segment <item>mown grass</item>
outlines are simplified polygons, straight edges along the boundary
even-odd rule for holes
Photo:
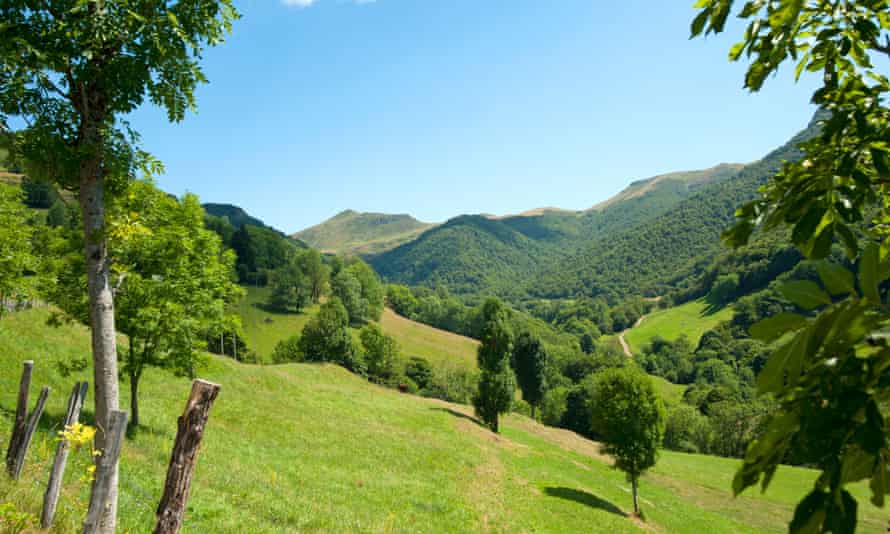
[[[269,311],[263,307],[269,296],[269,289],[262,287],[246,287],[246,295],[237,305],[234,311],[240,316],[247,346],[257,354],[261,361],[267,362],[271,361],[271,355],[278,342],[301,333],[304,326],[318,311],[318,305],[308,307],[298,314],[278,313]]]
[[[638,326],[629,330],[625,335],[625,339],[634,353],[640,350],[656,336],[670,340],[674,340],[682,335],[686,335],[692,344],[696,345],[704,332],[715,327],[721,322],[732,319],[732,307],[725,307],[714,311],[703,298],[670,308],[656,311],[646,317],[644,321]]]
[[[622,474],[610,468],[595,444],[567,431],[545,427],[515,414],[505,418],[503,435],[493,435],[472,420],[470,408],[406,395],[372,385],[338,367],[309,365],[251,366],[214,356],[199,376],[222,384],[222,391],[214,407],[195,474],[184,532],[574,532],[784,532],[796,498],[809,489],[815,473],[804,469],[780,468],[770,492],[732,499],[727,488],[737,461],[665,452],[657,468],[644,479],[640,490],[647,524],[627,516],[631,505],[629,487]],[[89,339],[86,329],[74,325],[55,329],[45,326],[47,310],[14,313],[0,320],[0,442],[7,442],[22,359],[35,359],[34,391],[43,384],[52,386],[46,417],[32,447],[25,476],[17,485],[0,476],[0,503],[13,502],[21,509],[37,515],[52,452],[55,425],[62,416],[68,391],[76,379],[89,379],[89,371],[63,379],[54,369],[57,362],[88,355]],[[120,532],[150,531],[179,415],[189,391],[189,381],[154,369],[146,373],[142,393],[144,426],[125,443],[121,471]],[[86,467],[84,452],[74,454],[55,532],[77,532],[86,505],[87,483],[78,480]],[[859,484],[856,489],[864,519],[859,532],[884,532],[890,515],[866,503],[867,490]],[[121,399],[128,399],[127,386],[122,383]]]

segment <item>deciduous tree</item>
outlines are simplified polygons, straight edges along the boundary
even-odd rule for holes
[[[753,326],[752,333],[764,341],[782,340],[758,376],[758,389],[779,401],[763,436],[748,448],[745,460],[732,485],[735,494],[761,481],[765,490],[792,444],[811,453],[807,460],[823,471],[811,492],[799,502],[789,527],[792,532],[852,532],[856,525],[857,502],[845,485],[869,479],[873,504],[882,508],[890,491],[890,437],[885,419],[890,380],[890,343],[886,334],[890,316],[885,289],[890,273],[890,108],[886,102],[890,87],[885,68],[890,54],[890,6],[886,0],[866,0],[802,2],[797,0],[746,1],[737,14],[750,22],[741,41],[730,49],[730,60],[748,59],[745,87],[755,92],[784,64],[793,63],[797,77],[814,72],[820,83],[810,100],[821,108],[819,135],[801,145],[805,156],[785,167],[763,187],[761,196],[739,208],[739,222],[724,235],[730,245],[744,245],[757,228],[791,227],[791,239],[806,256],[819,261],[827,257],[834,242],[840,243],[857,270],[824,260],[817,264],[821,286],[813,281],[786,282],[779,291],[803,313],[780,313]],[[731,0],[700,0],[691,35],[723,32],[736,3]]]
[[[9,117],[26,120],[28,127],[14,135],[12,145],[14,157],[26,163],[29,176],[50,179],[77,192],[83,220],[84,250],[91,322],[98,448],[105,448],[104,428],[109,428],[110,414],[118,409],[117,356],[112,287],[107,242],[105,195],[116,196],[139,168],[155,173],[161,169],[155,160],[133,146],[138,137],[121,119],[147,100],[166,109],[170,121],[183,120],[186,110],[195,108],[194,88],[206,80],[198,64],[203,47],[220,43],[238,15],[230,0],[142,0],[90,1],[50,0],[38,4],[23,0],[11,0],[0,5],[0,129],[8,129]],[[109,495],[100,524],[103,533],[116,530],[117,479],[114,467]]]
[[[34,268],[35,260],[31,250],[31,238],[30,229],[26,223],[27,217],[20,190],[11,186],[0,184],[0,318],[2,318],[8,304],[28,294],[32,288],[29,280],[25,278],[26,271]]]
[[[512,404],[515,387],[515,378],[509,364],[513,346],[512,333],[509,322],[509,312],[498,299],[490,299],[483,304],[482,315],[483,326],[480,345],[477,352],[477,360],[481,373],[479,379],[477,392],[473,399],[476,414],[495,432],[499,432],[499,415],[508,412]]]
[[[597,376],[593,389],[592,410],[592,427],[604,443],[602,451],[614,457],[616,468],[626,473],[632,488],[634,512],[639,515],[638,492],[639,477],[647,470],[655,465],[664,434],[666,417],[664,405],[655,390],[649,377],[639,370],[632,367],[627,367],[620,369],[610,369]]]

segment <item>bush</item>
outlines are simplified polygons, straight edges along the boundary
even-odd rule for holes
[[[411,357],[408,361],[405,368],[405,373],[406,377],[413,381],[420,390],[426,389],[430,384],[433,378],[433,370],[428,360],[420,357]]]
[[[283,340],[279,341],[274,348],[272,355],[272,361],[277,364],[292,362],[298,362],[303,360],[303,354],[300,350],[299,344],[300,340],[300,335],[296,335]]]
[[[460,368],[436,370],[433,375],[432,380],[428,387],[420,391],[423,396],[464,404],[469,404],[476,391],[478,376],[475,372]]]
[[[703,453],[709,451],[710,441],[710,424],[707,418],[696,408],[687,404],[680,404],[669,407],[664,437],[664,447],[673,450],[695,453]]]
[[[519,399],[513,401],[511,409],[512,412],[518,414],[526,416],[531,418],[531,405],[523,399]]]
[[[560,386],[552,389],[547,392],[542,403],[540,412],[541,414],[541,421],[545,424],[551,426],[559,426],[563,418],[566,411],[566,398],[570,388]]]

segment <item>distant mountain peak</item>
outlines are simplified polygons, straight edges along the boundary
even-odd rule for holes
[[[413,239],[434,225],[420,221],[408,214],[394,214],[359,212],[351,209],[347,209],[321,223],[293,234],[293,236],[324,252],[366,255],[378,253],[391,249]]]

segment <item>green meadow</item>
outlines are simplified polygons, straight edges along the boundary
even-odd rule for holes
[[[611,468],[596,444],[565,430],[545,427],[517,414],[506,417],[503,435],[494,435],[476,423],[468,407],[415,397],[377,387],[336,366],[299,364],[276,366],[249,365],[214,356],[198,376],[223,385],[212,413],[195,474],[184,532],[602,532],[740,533],[784,532],[794,504],[816,475],[812,470],[781,468],[769,492],[732,499],[728,485],[738,461],[663,451],[659,465],[642,480],[641,494],[646,523],[630,517],[631,499],[625,476]],[[48,327],[46,309],[15,313],[0,319],[0,442],[8,439],[22,360],[36,360],[32,396],[42,384],[52,387],[45,418],[31,448],[24,478],[15,484],[0,476],[0,503],[13,502],[25,511],[38,515],[59,422],[73,381],[89,378],[89,370],[63,379],[56,370],[57,363],[89,355],[89,332],[81,326]],[[176,427],[190,388],[189,381],[152,368],[145,376],[142,391],[144,425],[125,442],[121,471],[121,532],[145,532],[151,529]],[[77,532],[87,503],[86,451],[74,451],[54,532]],[[861,532],[884,532],[890,516],[868,504],[868,489],[860,484],[854,488],[861,505]],[[127,385],[122,382],[121,399],[126,410]]]
[[[714,310],[703,298],[674,307],[662,310],[658,310],[646,316],[640,325],[626,332],[625,338],[634,354],[640,350],[656,336],[670,340],[674,340],[682,335],[686,336],[695,347],[702,335],[722,322],[732,318],[732,307],[726,307]]]

